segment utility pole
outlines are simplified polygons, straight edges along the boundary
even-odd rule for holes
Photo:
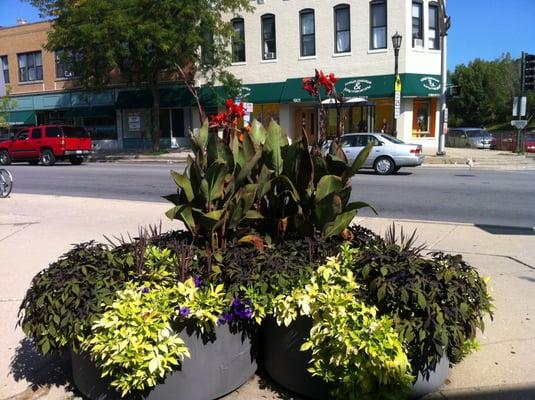
[[[524,85],[525,63],[525,52],[522,51],[521,56],[521,70],[520,89],[520,93],[517,104],[517,116],[518,120],[522,120],[522,99],[524,95]],[[523,149],[521,137],[521,130],[523,130],[519,127],[517,128],[516,143],[516,148],[515,153],[522,153]]]
[[[448,119],[447,102],[447,33],[451,24],[451,19],[446,13],[446,0],[440,0],[439,13],[440,40],[441,52],[441,85],[440,104],[441,106],[440,113],[438,150],[436,154],[442,156],[446,154],[445,149],[445,135],[447,128]]]

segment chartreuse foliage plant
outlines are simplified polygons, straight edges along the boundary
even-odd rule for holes
[[[485,328],[484,319],[493,315],[493,306],[486,279],[481,278],[476,269],[465,262],[460,255],[449,255],[439,252],[430,254],[427,258],[419,254],[424,247],[414,248],[415,235],[407,237],[401,232],[400,239],[396,240],[395,228],[391,227],[387,240],[373,240],[366,243],[358,249],[351,250],[350,264],[356,280],[362,286],[359,295],[365,296],[366,302],[377,307],[380,315],[388,315],[392,317],[395,329],[400,335],[406,347],[413,366],[425,376],[430,372],[445,354],[452,363],[458,363],[464,356],[477,348],[476,332]]]
[[[312,318],[313,324],[308,340],[302,345],[301,351],[311,351],[310,372],[335,386],[333,394],[338,399],[402,399],[412,383],[411,367],[401,341],[393,326],[392,319],[386,315],[378,316],[376,307],[365,304],[356,294],[360,289],[349,266],[350,250],[349,245],[344,245],[339,257],[329,258],[325,264],[314,270],[310,270],[310,275],[307,281],[293,288],[290,292],[276,296],[273,300],[274,315],[278,323],[288,325],[297,318],[303,316]]]

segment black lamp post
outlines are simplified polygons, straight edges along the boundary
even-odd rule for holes
[[[398,74],[398,67],[399,51],[401,46],[402,40],[402,35],[400,35],[397,31],[392,37],[392,42],[394,50],[395,58],[395,86],[397,86],[399,77]],[[393,128],[393,132],[394,136],[397,136],[397,119],[395,113],[395,96],[394,99],[394,109]]]

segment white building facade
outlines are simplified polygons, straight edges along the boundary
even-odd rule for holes
[[[318,109],[314,101],[302,88],[302,78],[314,75],[315,69],[334,74],[340,79],[336,85],[337,91],[347,98],[360,98],[367,101],[354,103],[343,110],[345,132],[382,131],[394,133],[394,72],[395,58],[391,37],[397,32],[403,36],[399,56],[399,73],[401,80],[401,112],[397,122],[397,135],[400,139],[432,147],[438,144],[440,79],[441,58],[438,21],[439,17],[439,2],[423,0],[253,0],[255,12],[231,16],[236,36],[232,43],[233,62],[228,70],[243,81],[241,101],[254,103],[253,117],[267,124],[271,118],[275,119],[291,137],[298,137],[303,129],[310,135],[309,141],[318,135]],[[333,134],[336,127],[336,114],[332,109],[328,115],[328,131]]]

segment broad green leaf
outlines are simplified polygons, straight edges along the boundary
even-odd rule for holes
[[[318,229],[323,230],[326,224],[335,220],[336,216],[342,213],[343,209],[342,208],[341,200],[339,195],[335,193],[331,193],[331,194],[321,200],[322,201],[317,202],[315,207],[313,211],[314,213],[314,220],[317,225]]]
[[[201,183],[201,190],[207,201],[209,203],[223,196],[223,192],[226,174],[227,174],[226,163],[222,160],[218,159],[212,164],[211,164],[206,173],[205,179]]]
[[[228,146],[215,134],[210,134],[208,139],[207,152],[207,158],[208,166],[211,167],[217,160],[221,160],[226,163],[230,171],[234,168],[232,154]]]
[[[148,366],[150,374],[157,370],[159,365],[158,360],[159,359],[154,358],[152,359],[151,359]]]
[[[344,173],[343,177],[342,177],[344,181],[349,179],[357,173],[359,169],[363,166],[369,155],[373,147],[373,143],[369,143],[359,154],[353,163],[348,170]]]
[[[181,188],[184,192],[189,203],[193,200],[194,196],[194,195],[191,183],[187,176],[183,175],[180,174],[175,171],[171,170],[171,175],[173,179],[177,186]]]
[[[246,159],[244,151],[240,143],[239,139],[236,135],[232,135],[230,141],[230,146],[234,160],[235,164],[239,166],[241,169],[246,163]]]
[[[222,218],[224,211],[225,210],[217,210],[206,213],[205,213],[201,215],[201,224],[209,230],[214,229],[214,228]]]
[[[328,174],[338,176],[342,176],[346,171],[348,167],[346,162],[333,155],[329,154],[325,157],[325,161],[327,168]]]
[[[378,213],[374,206],[371,205],[365,202],[364,202],[358,201],[360,202],[353,202],[348,204],[345,208],[346,211],[353,210],[358,210],[362,208],[370,208],[377,216],[378,214]]]
[[[281,149],[284,144],[284,139],[281,132],[277,129],[269,130],[265,143],[266,164],[273,170],[276,176],[282,175],[284,166],[283,164],[282,151]],[[287,137],[286,140],[287,143]]]
[[[190,232],[195,233],[197,228],[196,226],[191,207],[186,205],[181,205],[175,207],[171,209],[166,212],[166,216],[171,219],[177,219],[182,221]]]
[[[332,175],[326,175],[321,178],[317,186],[316,193],[316,201],[318,202],[332,193],[340,191],[342,188],[342,181],[340,177]]]
[[[254,120],[251,127],[250,136],[253,142],[257,145],[264,145],[264,144],[266,140],[266,131],[262,124],[258,121]]]
[[[325,225],[323,232],[324,237],[328,238],[329,237],[340,234],[343,230],[347,228],[356,214],[355,210],[346,212],[337,216],[335,220]]]
[[[173,194],[164,196],[161,197],[169,201],[175,205],[179,205],[180,203],[180,196],[177,194]]]
[[[236,185],[240,185],[242,181],[246,179],[250,174],[253,169],[258,163],[258,162],[262,156],[262,151],[257,151],[254,156],[249,160],[247,162],[240,171],[236,179]]]
[[[263,219],[263,218],[262,214],[254,210],[250,210],[246,212],[245,218],[250,219]]]

